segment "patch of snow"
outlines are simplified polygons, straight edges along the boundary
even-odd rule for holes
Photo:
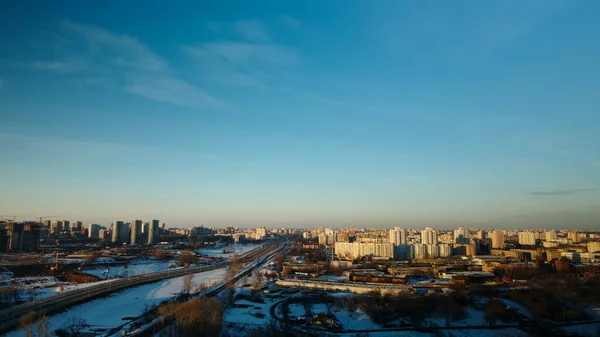
[[[377,323],[373,322],[371,318],[365,313],[361,311],[350,312],[343,310],[339,310],[335,309],[334,314],[337,320],[342,326],[345,329],[358,330],[379,329],[380,327]]]

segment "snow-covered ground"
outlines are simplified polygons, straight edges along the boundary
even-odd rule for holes
[[[306,318],[306,312],[303,304],[299,303],[290,303],[288,307],[289,307],[289,309],[288,318],[292,319],[296,319],[302,317]]]
[[[324,303],[320,303],[316,304],[312,304],[311,307],[311,313],[314,315],[323,314],[327,314],[328,312],[328,305]]]
[[[196,252],[201,255],[204,255],[214,257],[223,257],[230,258],[237,254],[237,255],[241,255],[259,247],[263,244],[250,244],[246,245],[238,244],[234,244],[230,247],[233,249],[233,252],[225,253],[226,247],[216,248],[213,249],[207,248],[198,249]]]
[[[358,330],[379,329],[380,327],[377,323],[373,322],[371,318],[365,313],[361,311],[349,312],[338,308],[334,308],[334,314],[338,322],[342,325],[343,329],[350,330]]]
[[[114,266],[110,267],[103,267],[105,266],[91,268],[83,270],[82,273],[96,276],[102,279],[116,278],[133,276],[167,270],[169,268],[179,267],[179,264],[175,261],[138,260],[132,262],[127,265]]]
[[[128,317],[135,317],[141,315],[143,311],[146,307],[158,304],[175,296],[181,292],[183,283],[184,276],[174,278],[125,290],[107,297],[88,302],[78,306],[71,308],[65,312],[50,317],[51,330],[55,330],[64,326],[71,318],[83,318],[93,328],[110,328],[118,326],[126,322],[123,318]],[[194,286],[202,284],[209,284],[223,280],[228,270],[226,269],[219,269],[195,274],[192,282]],[[20,330],[16,330],[7,334],[7,336],[25,336],[24,331]]]

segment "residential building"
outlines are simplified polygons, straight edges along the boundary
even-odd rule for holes
[[[421,244],[428,245],[433,245],[437,244],[437,232],[430,227],[426,227],[426,229],[421,231]]]
[[[591,253],[600,252],[600,242],[588,242],[587,245],[587,249],[589,253]]]
[[[399,227],[394,227],[394,229],[390,230],[389,233],[389,242],[395,245],[407,244],[406,243],[406,231],[403,229]]]
[[[88,227],[88,237],[91,238],[99,238],[100,225],[96,224],[89,224]]]
[[[11,252],[16,252],[37,250],[39,246],[39,224],[30,224],[9,222],[6,227],[7,243],[7,250]]]
[[[148,244],[157,244],[159,241],[159,230],[160,232],[159,225],[159,220],[154,219],[150,221],[149,221],[148,242]]]
[[[580,233],[574,230],[568,232],[568,239],[572,240],[573,243],[577,243],[581,242],[581,237]]]
[[[336,242],[335,245],[335,253],[338,257],[343,258],[348,258],[355,259],[368,256],[388,258],[390,259],[394,257],[394,248],[393,244],[389,243],[367,243],[355,242],[351,243],[345,242]]]
[[[127,242],[128,236],[124,235],[126,226],[124,222],[122,221],[116,221],[112,223],[112,228],[111,232],[112,236],[112,241],[113,243],[122,244]]]
[[[461,225],[458,229],[454,230],[454,242],[457,243],[462,244],[466,244],[470,243],[469,231],[462,226]]]
[[[412,247],[411,256],[412,259],[426,259],[427,257],[427,246],[424,244],[414,244],[410,246]]]
[[[550,230],[546,232],[545,233],[545,241],[554,241],[558,239],[557,232],[554,230]]]
[[[143,244],[142,227],[142,220],[138,220],[136,219],[131,222],[131,244]]]
[[[71,222],[71,232],[74,233],[80,233],[83,227],[83,226],[81,221],[75,221]]]
[[[452,245],[448,244],[440,244],[439,246],[438,244],[439,257],[449,257],[453,255],[453,249]]]
[[[265,239],[267,235],[267,231],[265,227],[260,227],[256,229],[255,234],[255,239],[258,240],[263,240]]]
[[[518,243],[521,245],[536,245],[536,233],[532,232],[519,232],[518,235]]]
[[[489,236],[492,242],[492,248],[495,249],[504,249],[505,247],[505,236],[503,231],[501,230],[492,230]]]

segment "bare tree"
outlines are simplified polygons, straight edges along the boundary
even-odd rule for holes
[[[34,328],[33,325],[34,324],[36,320],[36,316],[35,312],[31,311],[21,316],[19,320],[19,324],[23,329],[25,333],[26,337],[32,337]]]
[[[274,256],[276,264],[277,270],[281,272],[283,269],[284,262],[283,255],[279,252],[277,252]]]
[[[236,253],[232,258],[230,264],[230,269],[235,272],[239,271],[241,268],[241,264],[239,260],[239,257]]]
[[[188,274],[184,276],[182,290],[182,294],[189,295],[190,295],[193,287],[193,274]]]
[[[36,325],[37,337],[49,337],[50,335],[50,324],[48,319],[45,314],[46,313],[42,313],[38,319],[36,323]]]
[[[67,335],[65,336],[75,337],[79,336],[82,331],[88,327],[89,327],[89,325],[86,320],[81,317],[77,316],[73,316],[75,317],[71,317],[66,323],[65,326],[62,330]]]
[[[256,269],[254,273],[254,278],[252,286],[253,290],[256,291],[260,289],[262,287],[263,277],[262,273],[257,269]]]
[[[187,265],[191,264],[194,260],[194,256],[191,252],[187,251],[185,251],[181,253],[179,260],[179,264],[183,266],[183,265]]]

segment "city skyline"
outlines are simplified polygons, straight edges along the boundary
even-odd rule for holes
[[[0,213],[33,220],[43,214],[107,225],[118,219],[156,219],[184,227],[200,224],[251,226],[307,226],[414,227],[454,228],[459,227],[600,229],[600,98],[597,94],[600,24],[596,18],[600,3],[559,1],[475,3],[466,1],[427,3],[384,1],[374,4],[358,1],[319,4],[293,3],[259,6],[225,2],[209,5],[189,1],[173,6],[164,2],[148,8],[141,2],[106,1],[92,9],[88,2],[16,2],[1,13],[0,60]]]

